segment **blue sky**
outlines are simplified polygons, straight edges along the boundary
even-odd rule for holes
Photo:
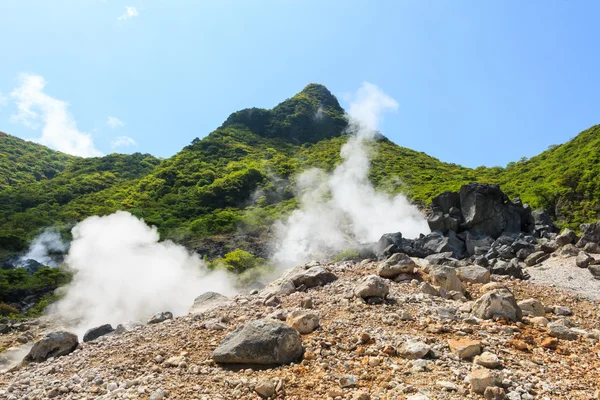
[[[600,35],[597,25],[600,3],[593,1],[420,1],[286,0],[260,1],[58,0],[54,1],[2,0],[0,10],[0,130],[25,138],[38,139],[53,147],[62,146],[70,152],[87,155],[140,151],[168,158],[196,137],[206,136],[236,110],[252,106],[270,108],[301,90],[309,82],[323,83],[342,101],[344,93],[354,92],[365,80],[378,86],[400,103],[397,113],[387,115],[380,131],[397,143],[447,161],[472,167],[502,165],[543,151],[550,145],[567,141],[581,131],[600,122],[600,75],[598,71]]]

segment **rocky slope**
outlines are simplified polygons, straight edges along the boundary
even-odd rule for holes
[[[479,267],[461,270],[432,264],[426,260],[397,255],[385,260],[348,261],[323,265],[314,263],[296,268],[262,290],[230,298],[206,294],[198,299],[191,314],[173,319],[166,315],[152,324],[123,328],[90,342],[80,343],[76,350],[64,356],[25,364],[0,375],[0,397],[13,400],[54,398],[67,399],[256,399],[260,398],[313,399],[540,399],[600,399],[597,370],[600,366],[600,331],[599,302],[561,289],[494,275]],[[279,329],[282,338],[297,337],[301,339],[277,353],[279,358],[301,346],[303,356],[283,365],[259,365],[272,350],[264,348],[258,353],[251,351],[261,348],[260,338],[240,340],[238,329],[261,320],[292,326],[303,334]],[[554,257],[528,270],[552,268],[554,259],[573,266],[577,258],[556,253]],[[24,329],[41,336],[46,322]],[[0,336],[6,341],[25,335],[22,331]],[[600,280],[596,280],[595,291],[600,294]],[[231,364],[227,362],[243,359],[244,364]],[[272,346],[281,347],[281,340]]]

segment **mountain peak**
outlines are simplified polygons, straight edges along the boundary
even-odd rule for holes
[[[223,125],[225,127],[237,124],[245,126],[254,132],[262,136],[280,138],[295,144],[314,143],[324,139],[342,135],[347,123],[343,110],[336,98],[325,86],[319,84],[311,83],[304,88],[301,92],[279,104],[270,110],[255,108],[245,109],[230,115]]]

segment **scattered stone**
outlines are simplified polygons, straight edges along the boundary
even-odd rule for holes
[[[368,275],[360,281],[357,285],[354,290],[355,296],[365,299],[373,297],[378,298],[384,298],[388,295],[389,291],[389,285],[386,280],[378,276],[374,275]]]
[[[481,319],[504,318],[510,321],[520,321],[522,317],[522,312],[517,303],[511,291],[505,288],[490,291],[486,293],[478,299],[477,299],[473,305],[472,311],[475,316]]]
[[[580,229],[582,233],[581,237],[577,243],[577,247],[582,248],[588,243],[593,243],[600,244],[600,221],[590,224],[581,224]]]
[[[448,291],[455,291],[463,293],[464,292],[464,288],[462,283],[458,277],[455,269],[450,267],[444,266],[433,267],[430,273],[431,275],[432,284],[440,287]]]
[[[576,265],[580,268],[587,268],[594,260],[595,259],[588,254],[583,251],[581,251],[577,256],[576,261]]]
[[[572,244],[568,244],[564,246],[557,252],[564,257],[566,257],[577,256],[581,250]]]
[[[92,341],[100,337],[110,333],[114,331],[114,330],[110,324],[106,324],[95,328],[90,329],[85,333],[83,338],[83,342],[87,342]]]
[[[559,323],[555,322],[548,324],[547,328],[550,336],[560,339],[567,340],[578,340],[578,334],[574,332],[569,328]]]
[[[277,320],[264,319],[266,320],[255,320],[247,323],[226,336],[222,343],[214,351],[212,357],[215,362],[224,363],[279,365],[288,364],[296,360],[302,356],[303,350],[302,342],[298,331]]]
[[[289,278],[296,288],[303,286],[307,288],[311,288],[320,286],[324,286],[337,280],[337,276],[323,267],[321,266],[315,266],[303,271],[298,273],[294,275]]]
[[[600,279],[600,265],[589,265],[588,268],[588,270],[595,279]]]
[[[564,306],[554,306],[553,308],[553,312],[555,315],[562,316],[568,316],[573,315],[573,314],[572,310],[568,307]]]
[[[377,270],[378,275],[385,278],[393,279],[402,274],[412,274],[416,266],[415,262],[407,255],[402,253],[395,253],[386,260],[380,264]]]
[[[490,271],[486,268],[480,266],[474,265],[462,267],[456,269],[456,273],[458,277],[462,282],[475,283],[482,283],[484,284],[490,282]]]
[[[35,362],[42,362],[52,357],[58,357],[63,356],[72,352],[78,347],[78,340],[77,335],[69,332],[61,331],[48,333],[45,337],[35,343],[25,358],[26,361]]]
[[[582,249],[585,252],[592,254],[600,254],[600,244],[591,242],[587,243],[586,243]]]
[[[500,386],[502,382],[500,375],[494,371],[487,369],[476,369],[470,374],[470,378],[471,388],[474,393],[483,394],[488,387]]]
[[[434,287],[430,284],[426,282],[422,282],[419,287],[420,291],[425,294],[438,297],[441,297],[441,293]]]
[[[151,317],[149,321],[148,320],[148,324],[155,324],[163,322],[167,320],[173,319],[173,315],[172,313],[167,311],[168,312],[160,312]]]
[[[506,396],[504,389],[500,387],[492,386],[490,386],[485,389],[484,394],[484,398],[487,400],[503,400],[507,397]]]
[[[544,327],[548,325],[549,321],[548,319],[542,316],[538,317],[534,317],[530,319],[530,322],[534,325],[540,326]]]
[[[408,359],[420,359],[424,357],[428,354],[432,347],[422,342],[414,341],[409,341],[404,343],[400,347],[397,352],[399,356]]]
[[[547,252],[541,251],[536,251],[527,257],[524,262],[528,266],[533,266],[542,262],[549,258],[549,255],[545,253]]]
[[[228,306],[232,304],[231,299],[219,293],[213,292],[206,292],[195,298],[194,302],[192,306],[189,311],[190,314],[195,314],[211,310],[217,307],[222,306]]]
[[[556,349],[558,347],[559,341],[557,338],[553,337],[549,337],[544,339],[541,344],[541,347],[552,349]]]
[[[473,361],[476,364],[484,367],[489,369],[493,369],[497,368],[500,364],[500,361],[498,357],[494,354],[490,352],[484,352],[477,356],[475,357]]]
[[[451,339],[447,341],[452,353],[456,354],[460,359],[468,359],[480,354],[482,350],[481,347],[481,342],[473,340],[463,339],[455,340]]]
[[[319,325],[319,319],[318,315],[312,312],[308,312],[300,310],[298,310],[290,313],[287,318],[286,321],[288,325],[295,329],[301,334],[307,334],[313,332]]]
[[[545,316],[545,308],[542,303],[535,299],[527,299],[517,303],[519,307],[522,311],[524,315],[535,317],[541,317]]]
[[[255,390],[258,395],[262,398],[270,398],[274,396],[276,392],[275,390],[276,386],[272,379],[261,379],[256,385],[254,390]]]

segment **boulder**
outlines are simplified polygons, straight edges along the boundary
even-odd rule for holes
[[[35,343],[25,358],[25,361],[34,362],[42,362],[52,357],[57,357],[69,354],[77,348],[78,344],[78,336],[72,333],[63,331],[59,331],[50,333]]]
[[[490,282],[490,274],[489,270],[483,267],[475,265],[460,267],[456,269],[456,273],[458,277],[462,282],[475,283],[486,283]]]
[[[228,306],[231,304],[231,300],[227,297],[221,294],[214,292],[206,292],[195,298],[194,303],[188,312],[191,314],[198,314],[203,312],[208,311],[220,306]]]
[[[590,224],[581,224],[580,229],[582,233],[581,237],[577,243],[576,246],[582,249],[586,244],[591,243],[600,244],[600,221]]]
[[[453,209],[460,210],[460,195],[455,192],[447,191],[433,198],[431,203],[432,209],[437,209],[444,214],[450,214],[450,210]]]
[[[576,260],[576,265],[580,268],[587,268],[594,260],[595,259],[588,254],[583,251],[582,251],[577,255]]]
[[[494,239],[489,236],[483,235],[475,235],[467,231],[465,241],[466,245],[467,253],[471,255],[484,254],[488,252],[491,248],[494,243]]]
[[[569,229],[564,229],[561,233],[555,240],[558,245],[562,247],[568,244],[574,244],[577,238],[576,233]]]
[[[297,273],[288,279],[294,284],[296,288],[303,286],[309,288],[326,285],[333,282],[337,280],[337,276],[321,266],[315,266],[305,270]]]
[[[510,321],[520,321],[522,317],[522,312],[517,303],[511,291],[506,288],[501,288],[489,291],[474,302],[472,309],[472,313],[477,317],[481,319],[504,318]]]
[[[532,216],[534,220],[534,232],[538,237],[542,237],[544,233],[556,233],[560,231],[553,222],[550,216],[546,211],[547,210],[539,209],[532,212]]]
[[[566,244],[557,252],[564,257],[577,256],[581,250],[572,244]]]
[[[172,313],[167,311],[168,312],[160,312],[156,314],[149,319],[147,323],[150,324],[155,324],[163,322],[170,319],[173,319],[173,315]]]
[[[594,265],[590,265],[589,264],[588,269],[592,275],[595,279],[600,279],[600,265],[596,264]]]
[[[389,233],[383,234],[379,240],[375,245],[373,249],[376,253],[380,253],[391,246],[395,246],[397,250],[402,244],[402,232],[397,232],[395,233]]]
[[[441,297],[441,293],[434,287],[430,284],[426,282],[422,282],[419,287],[420,292],[429,295],[439,297]]]
[[[288,364],[299,359],[304,351],[298,331],[279,321],[268,319],[250,321],[226,336],[222,343],[215,349],[211,358],[218,363],[250,364],[277,365]]]
[[[495,275],[507,276],[511,276],[520,279],[525,279],[528,277],[521,266],[517,257],[508,262],[500,260],[497,260],[495,264],[491,268],[490,272]]]
[[[354,294],[358,297],[365,299],[373,297],[378,298],[384,298],[388,295],[389,291],[389,286],[388,282],[384,279],[378,276],[374,275],[368,275],[359,282],[354,289]]]
[[[444,236],[441,231],[434,231],[422,238],[420,242],[424,249],[434,254],[450,252],[457,260],[463,258],[466,250],[465,243],[457,236],[455,231],[449,230],[448,236]]]
[[[583,246],[582,250],[588,253],[595,254],[600,254],[600,244],[591,242],[588,242]]]
[[[286,323],[290,326],[295,329],[301,334],[307,334],[313,332],[319,325],[319,318],[317,314],[310,312],[300,310],[296,310],[287,315]]]
[[[440,287],[448,291],[456,291],[464,294],[464,288],[461,282],[456,273],[456,270],[453,268],[445,266],[438,266],[431,269],[430,274],[432,284]]]
[[[522,311],[524,315],[535,317],[545,317],[545,308],[543,304],[539,301],[531,298],[521,301],[517,303],[519,307]]]
[[[401,253],[396,253],[391,256],[386,260],[380,264],[377,270],[378,275],[382,277],[392,279],[396,277],[401,274],[409,274],[413,273],[416,266],[415,262],[411,258],[405,254]]]
[[[114,331],[113,327],[109,324],[106,324],[90,329],[84,334],[83,338],[83,342],[88,342],[110,333]]]
[[[562,324],[557,322],[554,322],[547,325],[548,333],[551,337],[554,337],[559,339],[568,340],[577,340],[578,336],[576,332],[573,331],[569,328]]]
[[[499,185],[472,183],[461,187],[459,192],[460,202],[460,208],[464,221],[461,227],[473,234],[477,234],[489,236],[496,238],[505,233],[519,233],[521,230],[521,218],[512,205],[508,206],[505,204],[508,199],[506,195],[501,191]]]
[[[528,266],[533,266],[542,262],[549,258],[549,255],[547,254],[543,251],[537,251],[528,256],[525,260],[525,264]]]

